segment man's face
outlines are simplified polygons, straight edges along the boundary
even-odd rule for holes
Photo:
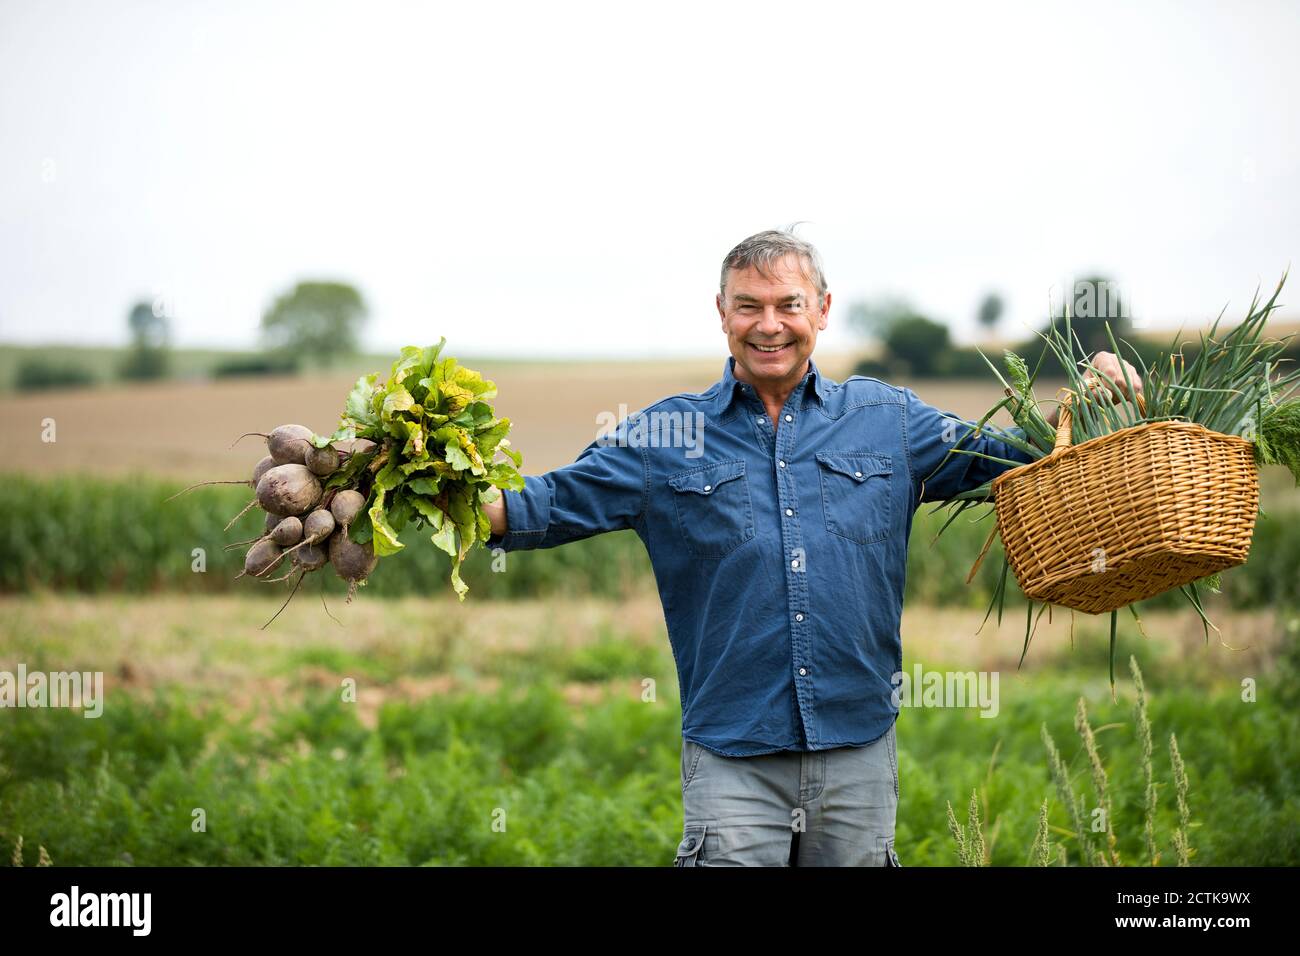
[[[797,383],[814,348],[818,332],[826,328],[831,296],[829,292],[820,300],[810,279],[804,275],[799,258],[792,253],[765,277],[754,267],[728,271],[725,293],[717,296],[716,303],[736,366],[736,378],[756,385]]]

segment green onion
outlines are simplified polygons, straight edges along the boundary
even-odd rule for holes
[[[1127,349],[1140,373],[1136,381],[1124,365],[1121,383],[1097,371],[1072,328],[1068,309],[1039,336],[1045,344],[1033,373],[1024,358],[1010,351],[1004,353],[1006,378],[988,357],[980,353],[1003,387],[1005,396],[967,433],[985,430],[1037,460],[1052,453],[1056,430],[1048,423],[1032,390],[1043,361],[1050,353],[1066,372],[1066,388],[1071,391],[1072,445],[1128,428],[1160,420],[1197,423],[1215,432],[1242,436],[1252,443],[1257,464],[1287,466],[1300,488],[1300,398],[1291,397],[1300,386],[1300,368],[1283,375],[1278,370],[1291,335],[1275,340],[1262,335],[1288,275],[1284,273],[1271,296],[1262,304],[1257,289],[1243,321],[1225,333],[1218,332],[1226,307],[1199,337],[1199,348],[1188,362],[1179,330],[1166,354],[1147,367],[1131,344],[1117,339],[1105,323],[1111,350],[1122,360]],[[938,534],[969,506],[992,501],[992,481],[936,505],[955,510]],[[1196,581],[1179,588],[1202,620],[1207,639],[1213,625],[1205,614]],[[1027,440],[985,424],[1005,407]],[[1006,595],[1007,562],[1004,555],[1002,572],[984,621],[997,606],[1000,623]],[[1011,467],[1023,464],[990,454],[955,448],[948,451],[979,456]],[[1036,624],[1030,600],[1022,662]],[[1116,617],[1111,615],[1111,684],[1113,693]],[[1146,410],[1141,409],[1135,400],[1135,382],[1140,382]],[[1218,591],[1218,574],[1204,580],[1212,590]],[[994,513],[990,507],[977,521]]]

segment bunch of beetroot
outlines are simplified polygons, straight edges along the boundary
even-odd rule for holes
[[[266,439],[268,454],[254,467],[251,481],[199,483],[248,484],[256,495],[227,527],[256,505],[267,515],[263,535],[230,547],[247,547],[243,575],[267,581],[295,579],[286,606],[306,575],[329,565],[349,584],[348,601],[372,573],[379,558],[397,553],[405,546],[397,537],[407,525],[432,528],[431,542],[451,557],[450,582],[461,601],[469,589],[458,573],[470,549],[484,546],[491,533],[485,506],[507,489],[522,490],[521,457],[507,438],[511,420],[497,417],[490,402],[496,395],[496,385],[452,359],[440,356],[446,339],[431,347],[405,347],[386,378],[376,374],[360,377],[347,398],[337,431],[326,437],[298,424],[281,425],[268,434],[254,433]]]
[[[358,450],[341,448],[336,445],[315,446],[315,434],[303,425],[282,425],[265,436],[269,453],[254,468],[252,484],[257,496],[253,502],[267,514],[263,536],[238,546],[249,544],[243,574],[263,578],[277,569],[285,570],[284,578],[299,570],[305,574],[331,564],[339,577],[349,582],[349,598],[374,569],[377,559],[369,542],[360,545],[349,538],[348,529],[366,505],[365,495],[352,488],[325,488],[326,481],[339,470],[340,464]]]
[[[321,440],[307,427],[288,423],[267,434],[250,432],[266,439],[268,454],[255,464],[250,481],[200,482],[178,493],[183,494],[197,487],[214,484],[245,484],[253,488],[256,496],[226,526],[226,531],[255,505],[265,513],[264,533],[257,538],[233,544],[226,548],[247,547],[242,576],[249,575],[272,583],[296,576],[290,600],[305,575],[331,565],[338,576],[349,583],[348,602],[374,569],[378,559],[370,542],[356,543],[347,533],[366,506],[366,496],[354,487],[326,487],[353,455],[364,454],[373,443],[362,440],[317,445]]]

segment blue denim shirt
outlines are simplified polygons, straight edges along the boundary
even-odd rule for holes
[[[634,529],[647,548],[661,599],[681,692],[683,737],[728,757],[865,745],[885,734],[896,717],[893,675],[902,671],[900,625],[910,529],[916,507],[978,486],[1011,466],[949,451],[955,446],[1025,463],[1032,457],[987,434],[969,435],[970,422],[927,405],[912,390],[855,374],[842,383],[825,378],[810,360],[808,373],[787,399],[775,427],[751,386],[737,381],[728,355],[721,380],[704,392],[675,394],[621,420],[611,434],[593,441],[572,464],[526,479],[522,492],[505,491],[508,531],[487,541],[508,551],[552,547],[615,529]]]

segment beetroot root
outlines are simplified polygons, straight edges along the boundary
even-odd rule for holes
[[[350,489],[338,492],[334,497],[330,506],[330,510],[337,524],[342,527],[345,532],[364,507],[367,499],[360,492]]]
[[[270,534],[272,540],[281,547],[289,547],[297,544],[303,539],[304,527],[302,520],[295,516],[288,516],[279,520],[275,527]]]
[[[320,449],[312,445],[306,450],[303,463],[315,474],[321,477],[329,476],[338,469],[340,462],[340,456],[338,451],[330,445]]]
[[[320,500],[322,492],[319,480],[302,464],[283,464],[272,468],[264,474],[257,487],[257,499],[262,508],[269,513],[282,516],[299,515],[306,513]]]
[[[363,545],[353,542],[344,531],[340,530],[329,539],[329,559],[339,577],[349,582],[348,602],[350,602],[358,585],[366,580],[377,564],[378,558],[374,553],[370,541]]]
[[[255,543],[246,554],[245,560],[244,573],[253,576],[260,576],[273,567],[279,562],[282,552],[279,546],[269,539],[262,539]]]

